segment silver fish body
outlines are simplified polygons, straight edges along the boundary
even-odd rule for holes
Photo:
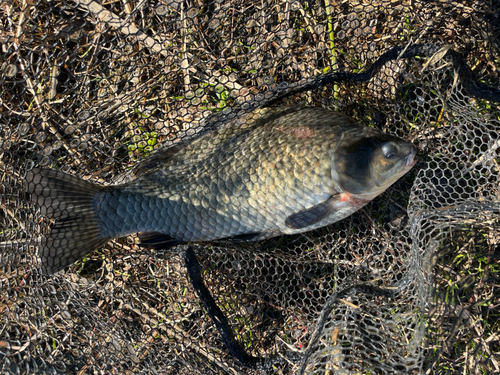
[[[206,134],[188,143],[161,150],[137,166],[132,173],[135,178],[126,183],[103,187],[54,170],[35,169],[27,174],[27,189],[44,214],[56,220],[50,234],[43,242],[41,254],[43,270],[48,273],[56,272],[112,239],[139,232],[143,244],[154,247],[165,247],[184,242],[223,239],[258,240],[284,234],[300,233],[327,225],[347,217],[384,191],[415,165],[416,149],[409,143],[373,128],[364,127],[345,115],[325,109],[281,107],[257,110],[215,131]]]

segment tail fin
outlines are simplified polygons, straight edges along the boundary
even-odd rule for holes
[[[41,213],[56,220],[48,236],[43,240],[40,253],[42,264],[42,271],[47,274],[55,273],[82,258],[93,250],[104,245],[111,238],[102,238],[93,206],[93,199],[96,193],[104,191],[106,188],[56,170],[40,169],[34,169],[27,173],[25,184],[26,190],[30,192],[32,201],[40,206]]]

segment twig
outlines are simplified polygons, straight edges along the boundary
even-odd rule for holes
[[[187,24],[186,15],[184,9],[184,1],[181,4],[181,19],[182,25],[181,29],[182,47],[182,56],[181,67],[183,71],[184,88],[186,93],[190,92],[190,87],[189,64],[187,52]]]
[[[62,137],[59,133],[54,127],[50,125],[46,115],[42,109],[42,105],[44,101],[43,95],[37,93],[35,87],[32,80],[27,72],[27,69],[25,65],[24,60],[19,52],[20,52],[20,45],[19,40],[23,33],[24,25],[26,19],[31,7],[27,2],[27,0],[23,0],[22,10],[20,15],[17,29],[16,34],[15,42],[13,44],[15,48],[19,55],[19,63],[21,70],[25,76],[27,86],[29,90],[33,96],[36,103],[40,111],[40,115],[42,119],[42,125],[44,130],[48,128],[54,134],[55,134],[58,139],[62,139]]]
[[[162,44],[158,42],[154,39],[148,36],[131,23],[126,20],[122,20],[119,16],[109,11],[97,2],[90,0],[77,0],[75,2],[97,17],[101,21],[106,23],[110,27],[118,30],[123,34],[127,36],[134,36],[139,41],[154,52],[163,56],[163,57],[167,57],[167,51],[163,48]]]

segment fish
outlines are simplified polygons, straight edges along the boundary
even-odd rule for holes
[[[415,166],[417,150],[411,143],[375,128],[362,125],[349,116],[326,108],[314,107],[272,107],[260,108],[189,140],[158,150],[131,170],[124,182],[104,186],[54,169],[34,168],[26,173],[25,187],[41,214],[51,219],[52,223],[49,233],[42,238],[39,251],[42,273],[53,274],[76,262],[113,239],[137,233],[141,246],[159,249],[192,242],[225,240],[242,241],[257,241],[277,236],[301,233],[329,225],[351,215],[383,192]]]

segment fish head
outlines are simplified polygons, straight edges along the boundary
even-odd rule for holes
[[[384,191],[406,173],[415,165],[417,150],[412,144],[401,139],[372,128],[367,128],[357,133],[346,134],[333,154],[332,172],[333,178],[342,191],[370,200]]]

